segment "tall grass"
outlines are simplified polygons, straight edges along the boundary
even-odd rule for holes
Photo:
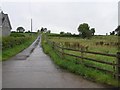
[[[69,37],[49,37],[51,36],[47,37],[52,41],[57,42],[63,42],[63,43],[67,41],[68,42],[75,43],[73,42],[78,42],[82,45],[85,46],[83,45],[88,45],[89,46],[88,50],[91,51],[93,51],[105,53],[114,54],[118,52],[118,50],[117,46],[107,46],[103,45],[105,46],[97,45],[96,46],[96,42],[98,42],[102,41],[107,43],[108,42],[118,42],[118,37],[116,36],[94,36],[90,39],[84,39],[80,38],[76,37],[78,38],[71,37],[67,38]]]

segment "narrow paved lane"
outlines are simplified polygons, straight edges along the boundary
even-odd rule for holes
[[[75,75],[66,71],[61,69],[55,65],[53,63],[49,57],[45,54],[43,52],[41,47],[39,43],[31,54],[30,55],[30,51],[31,47],[35,47],[35,45],[33,43],[29,48],[20,53],[9,60],[4,62],[3,63],[3,80],[2,84],[3,88],[104,88],[105,86],[98,84],[92,82],[84,79],[81,77],[77,75]]]

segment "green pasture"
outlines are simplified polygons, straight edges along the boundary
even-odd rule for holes
[[[42,41],[42,45],[45,53],[49,54],[50,56],[56,64],[63,68],[68,70],[74,73],[82,75],[83,77],[96,82],[110,85],[114,86],[118,86],[119,82],[113,74],[106,73],[92,68],[88,68],[84,66],[84,64],[93,65],[101,68],[107,70],[112,71],[116,73],[117,72],[117,68],[110,65],[105,64],[88,60],[83,59],[79,58],[77,58],[70,56],[64,56],[64,58],[63,59],[62,55],[55,50],[52,49],[52,45],[48,44],[46,40],[46,38],[43,34]],[[109,43],[110,42],[118,42],[118,37],[116,36],[95,36],[90,39],[84,39],[77,37],[56,37],[48,36],[47,39],[53,42],[54,41],[56,43],[62,43],[68,42],[72,43],[79,42],[82,46],[87,45],[89,46],[88,51],[98,52],[110,54],[116,54],[118,51],[118,46],[112,45],[96,45],[96,42],[100,42],[101,41]],[[111,57],[107,56],[99,55],[84,53],[83,57],[92,58],[100,61],[104,61],[113,63],[117,63],[117,59],[115,57]],[[64,50],[65,53],[81,56],[81,53],[79,52],[67,50]],[[65,47],[64,44],[63,45],[63,47]],[[60,50],[59,48],[58,50]]]

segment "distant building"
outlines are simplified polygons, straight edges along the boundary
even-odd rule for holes
[[[8,14],[4,14],[2,10],[0,13],[0,31],[2,34],[2,36],[9,36],[11,32],[12,27],[11,26],[9,19]]]

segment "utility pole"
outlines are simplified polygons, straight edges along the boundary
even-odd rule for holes
[[[31,34],[32,32],[32,17],[31,19]]]

